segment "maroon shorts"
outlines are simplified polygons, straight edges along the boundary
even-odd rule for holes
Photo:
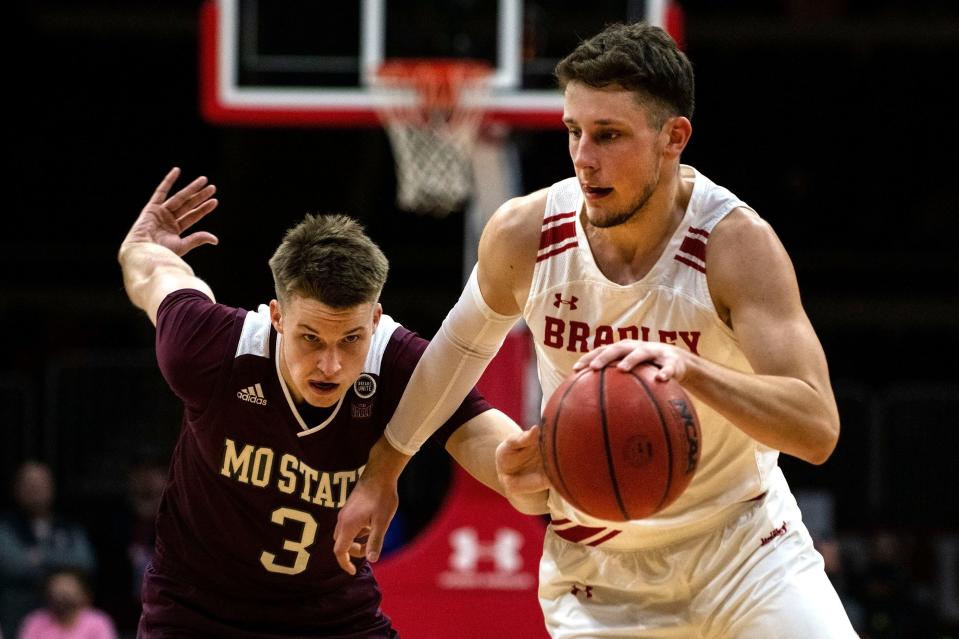
[[[256,592],[226,594],[223,590],[199,585],[184,574],[150,564],[145,575],[142,590],[143,609],[137,633],[138,639],[272,639],[289,638],[312,639],[399,639],[399,635],[391,626],[390,619],[379,609],[380,591],[369,569],[365,564],[356,577],[345,585],[320,593],[279,594],[265,587]]]

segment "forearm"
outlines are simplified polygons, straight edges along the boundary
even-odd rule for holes
[[[547,512],[546,502],[549,491],[544,490],[534,493],[513,494],[507,491],[500,478],[496,465],[496,451],[499,444],[512,435],[522,433],[521,428],[506,415],[497,410],[492,409],[474,418],[459,428],[447,441],[446,449],[462,468],[478,481],[508,499],[517,510],[526,514],[541,514]]]
[[[839,419],[831,389],[826,384],[821,389],[799,378],[786,376],[749,374],[724,367],[699,357],[691,356],[687,362],[682,384],[684,388],[755,440],[767,446],[815,464],[824,463],[835,446],[839,430]]]
[[[194,275],[192,268],[181,258],[165,247],[149,242],[133,242],[127,241],[121,246],[118,257],[123,276],[124,287],[131,302],[137,307],[147,312],[151,320],[155,323],[157,308],[165,295],[180,288],[195,288],[204,292],[213,299],[213,293],[205,283]]]
[[[479,379],[505,339],[517,317],[497,314],[485,304],[476,282],[475,272],[465,290],[420,359],[400,402],[384,434],[393,447],[404,454],[411,455],[450,417]]]
[[[399,451],[390,444],[385,436],[381,436],[371,449],[367,463],[361,474],[361,481],[375,481],[395,486],[400,475],[412,457]]]

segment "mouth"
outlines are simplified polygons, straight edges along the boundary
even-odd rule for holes
[[[605,197],[610,194],[613,190],[611,187],[602,187],[591,185],[581,184],[581,188],[584,195],[588,200],[596,200]]]
[[[314,391],[321,394],[327,394],[333,392],[339,387],[339,383],[327,382],[322,382],[310,380],[308,382],[309,387]]]

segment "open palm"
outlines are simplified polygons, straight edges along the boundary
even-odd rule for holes
[[[185,235],[182,234],[216,208],[219,202],[211,197],[217,192],[215,186],[208,183],[207,177],[199,177],[168,198],[169,191],[181,173],[179,168],[173,168],[163,179],[131,228],[124,243],[154,243],[165,247],[181,257],[198,246],[205,244],[218,244],[217,238],[209,232],[201,231]]]

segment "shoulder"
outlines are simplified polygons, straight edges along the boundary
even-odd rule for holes
[[[707,276],[710,292],[718,309],[726,310],[738,300],[746,298],[773,299],[796,288],[795,272],[787,252],[771,225],[752,210],[744,207],[736,207],[718,223],[710,235],[706,253]]]
[[[509,200],[496,211],[488,223],[480,240],[479,251],[478,277],[481,291],[488,305],[496,311],[505,315],[513,315],[521,310],[529,288],[542,233],[548,188],[527,195]]]
[[[214,302],[204,293],[195,289],[181,289],[168,294],[160,304],[157,311],[157,320],[158,340],[184,333],[178,337],[193,337],[213,332],[227,324],[232,324],[246,315],[246,311]]]
[[[192,336],[199,332],[205,332],[225,323],[232,323],[236,317],[238,309],[216,303],[202,291],[194,289],[180,289],[167,295],[157,308],[157,323],[158,339],[171,337],[184,332]]]
[[[54,624],[52,616],[44,607],[31,612],[24,617],[21,623],[20,637],[42,637],[44,631],[49,631],[49,627]]]
[[[365,365],[365,372],[381,375],[385,369],[389,369],[396,358],[398,353],[402,353],[409,343],[417,337],[416,335],[401,325],[390,316],[383,313],[373,334]]]
[[[499,207],[490,219],[483,234],[483,241],[491,251],[503,254],[512,254],[517,251],[534,257],[542,229],[544,215],[548,193],[548,189],[542,189],[528,195],[512,198]]]
[[[158,307],[157,320],[156,350],[158,365],[168,383],[177,395],[195,409],[204,404],[216,383],[220,371],[225,362],[232,361],[237,355],[250,354],[266,357],[271,326],[261,313],[253,313],[214,302],[200,291],[185,289],[169,294]]]
[[[161,302],[157,310],[158,315],[165,312],[169,312],[171,309],[201,305],[214,305],[213,300],[205,293],[198,289],[188,288],[183,288],[168,293]]]
[[[108,630],[112,631],[114,629],[114,625],[112,619],[105,611],[95,608],[88,608],[84,613],[85,622],[92,628],[100,629],[104,631]]]
[[[777,235],[770,224],[751,209],[744,207],[737,207],[732,210],[718,222],[709,237],[707,257],[707,264],[711,266],[721,260],[730,260],[743,261],[749,257],[786,257],[785,250]]]

